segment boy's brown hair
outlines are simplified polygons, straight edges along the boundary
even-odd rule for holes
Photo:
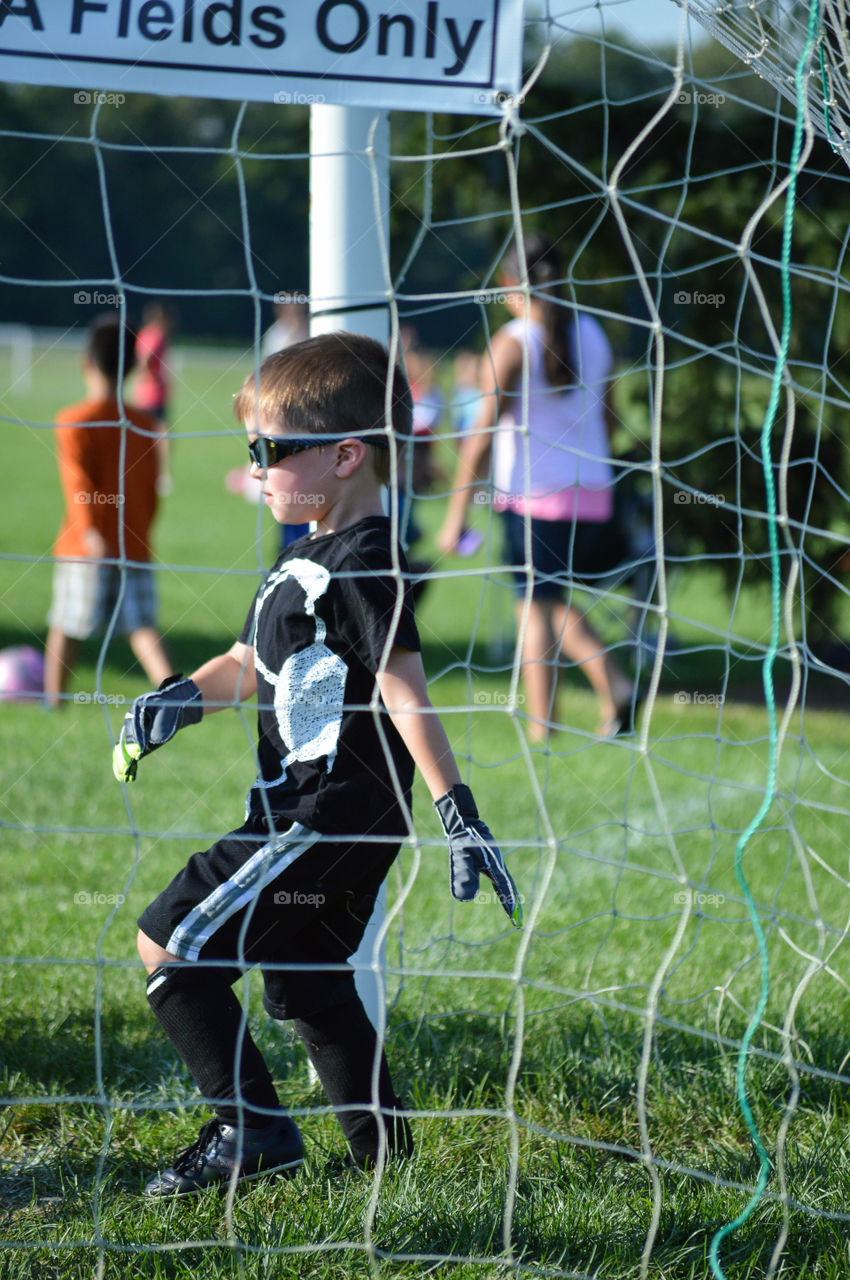
[[[134,367],[136,362],[135,352],[136,334],[126,325],[122,325],[118,316],[106,315],[97,317],[91,324],[87,339],[86,353],[92,365],[105,377],[114,382],[118,382],[121,348],[124,355],[122,373],[125,378]]]
[[[382,484],[390,483],[391,436],[399,450],[412,436],[412,397],[404,372],[398,364],[391,370],[387,348],[367,336],[340,331],[308,338],[268,357],[256,372],[248,376],[234,399],[235,416],[243,423],[253,415],[267,423],[304,435],[312,434],[359,437],[370,443],[375,474]],[[390,432],[387,428],[386,394],[391,375]]]

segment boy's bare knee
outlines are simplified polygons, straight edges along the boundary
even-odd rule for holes
[[[137,946],[138,952],[149,974],[162,965],[171,962],[179,961],[180,958],[170,953],[147,936],[143,931],[139,930],[137,937]]]

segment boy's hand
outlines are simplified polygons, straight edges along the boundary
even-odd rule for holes
[[[522,907],[517,889],[506,867],[501,853],[490,831],[480,819],[471,791],[464,784],[458,784],[434,803],[449,843],[451,890],[453,896],[460,901],[471,901],[478,891],[480,875],[484,874],[490,879],[501,902],[512,923],[518,928],[522,922]]]
[[[109,547],[105,539],[98,529],[91,527],[83,531],[83,540],[87,556],[96,559],[106,559],[109,555]]]
[[[178,675],[168,678],[154,691],[145,694],[136,699],[123,722],[119,738],[113,752],[113,771],[119,781],[129,782],[135,778],[138,760],[167,742],[183,727],[200,722],[203,716],[202,693],[192,680]]]

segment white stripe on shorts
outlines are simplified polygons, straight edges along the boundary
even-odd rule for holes
[[[276,835],[241,866],[233,875],[193,908],[174,931],[166,946],[166,950],[182,959],[197,961],[200,949],[222,925],[260,893],[264,888],[321,839],[318,833],[296,822],[285,832]]]

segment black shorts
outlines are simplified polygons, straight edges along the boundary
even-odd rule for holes
[[[299,1017],[347,998],[351,985],[351,971],[342,967],[360,945],[378,893],[399,848],[399,843],[362,840],[339,843],[296,823],[270,837],[263,822],[251,820],[203,852],[196,853],[140,917],[139,926],[148,937],[181,960],[222,961],[232,982],[248,967],[258,965],[263,969],[265,1009],[275,1018]]]
[[[531,555],[533,574],[532,595],[534,599],[562,600],[571,584],[584,582],[590,583],[613,571],[626,557],[626,548],[622,532],[616,521],[556,521],[531,518]],[[525,534],[526,517],[506,508],[502,515],[507,563],[512,566],[515,590],[518,597],[524,596],[527,585]]]

